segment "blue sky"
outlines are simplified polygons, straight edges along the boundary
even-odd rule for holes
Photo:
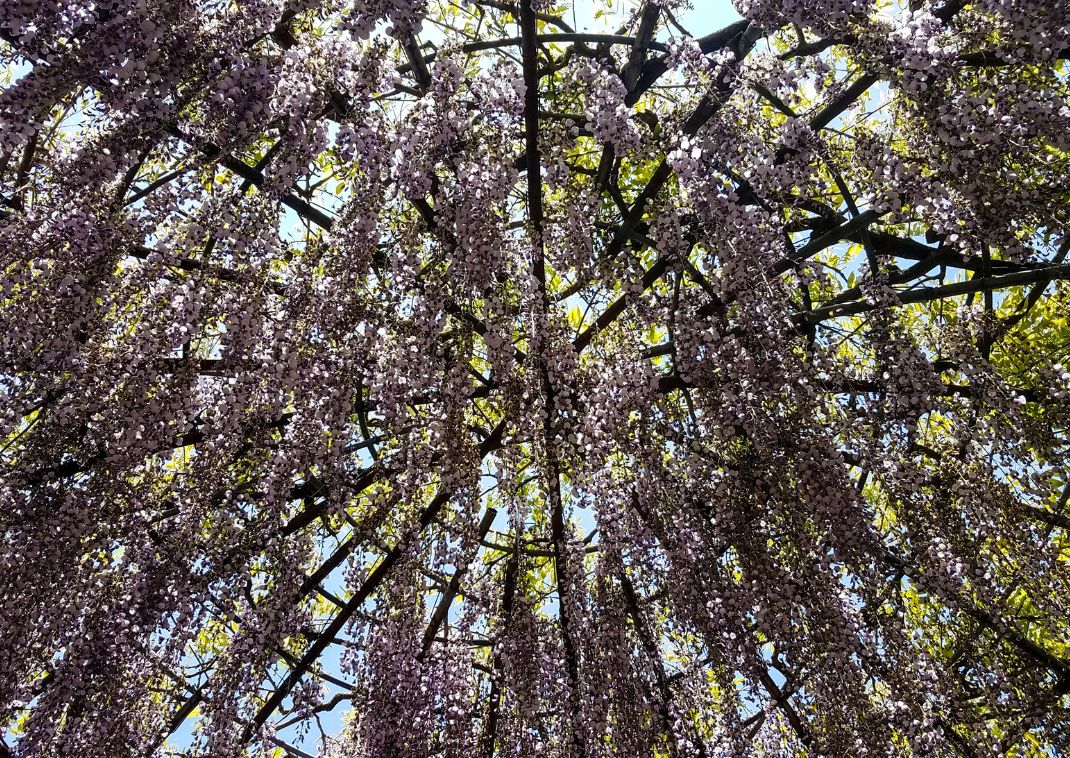
[[[580,0],[573,5],[573,10],[565,14],[565,19],[578,29],[582,28],[590,30],[616,30],[641,3],[637,0],[611,0],[611,6],[607,8],[606,0]],[[692,0],[693,9],[680,9],[675,15],[681,25],[696,36],[702,36],[741,18],[729,0]],[[595,11],[601,7],[605,11],[599,20],[594,19]]]

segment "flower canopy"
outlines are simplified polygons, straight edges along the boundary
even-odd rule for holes
[[[1057,755],[1070,753],[1070,4],[1053,0],[674,0],[3,0],[0,20],[0,756],[324,756],[374,758]]]

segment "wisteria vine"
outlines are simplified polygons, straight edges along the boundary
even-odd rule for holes
[[[516,0],[7,0],[0,5],[0,756],[325,756],[371,758],[1070,755],[1070,4],[1046,0],[734,0],[734,23],[712,30],[687,0],[579,3]]]

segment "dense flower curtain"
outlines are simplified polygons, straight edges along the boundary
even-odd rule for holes
[[[1049,0],[795,0],[561,2],[504,0],[4,0],[0,27],[0,756],[325,756],[371,758],[1060,755],[1070,752],[1070,121],[1070,4]]]

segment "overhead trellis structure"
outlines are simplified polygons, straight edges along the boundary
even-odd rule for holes
[[[1058,755],[1070,753],[1070,124],[1070,4],[1047,1],[742,0],[715,13],[675,0],[601,4],[496,0],[16,0],[0,4],[0,376],[3,443],[0,466],[0,756],[666,756]]]

